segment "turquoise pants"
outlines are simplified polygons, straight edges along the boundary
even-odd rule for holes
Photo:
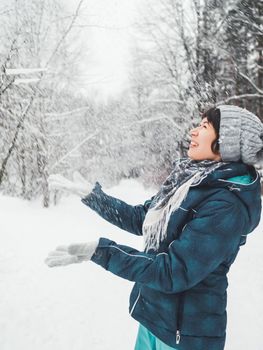
[[[176,350],[176,348],[173,348],[169,346],[164,343],[150,332],[149,330],[140,324],[136,341],[135,348],[134,350]]]

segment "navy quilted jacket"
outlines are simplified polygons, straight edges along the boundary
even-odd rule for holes
[[[253,231],[259,223],[261,211],[260,178],[255,168],[239,162],[231,162],[210,174],[197,186],[191,186],[187,196],[180,208],[171,215],[167,230],[167,238],[160,246],[158,251],[142,252],[130,247],[118,244],[106,238],[101,238],[92,260],[104,268],[121,277],[135,282],[130,297],[129,313],[166,344],[179,350],[223,350],[225,341],[227,289],[228,284],[227,273],[237,254],[241,245],[245,244],[247,234]],[[141,236],[144,218],[153,197],[142,205],[132,206],[103,192],[98,182],[92,192],[81,200],[108,221],[122,229]],[[231,178],[248,174],[253,179],[247,184],[241,182],[237,183]]]

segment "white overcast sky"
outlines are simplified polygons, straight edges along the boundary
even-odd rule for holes
[[[97,94],[104,98],[115,95],[122,91],[127,83],[127,70],[131,54],[132,39],[131,41],[132,25],[137,19],[139,0],[85,0],[80,12],[80,22],[90,26],[83,29],[89,42],[87,45],[91,47],[92,65],[87,59],[87,66],[83,65],[83,83],[82,87],[83,91],[90,91],[90,93]],[[71,0],[72,9],[75,9],[80,0]],[[90,27],[91,23],[95,27]]]

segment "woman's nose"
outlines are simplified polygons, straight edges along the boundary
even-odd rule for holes
[[[190,130],[190,135],[197,135],[198,133],[198,127],[194,128]]]

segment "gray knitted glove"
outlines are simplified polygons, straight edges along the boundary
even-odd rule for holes
[[[53,189],[58,189],[70,192],[77,195],[81,197],[83,197],[89,194],[92,190],[93,186],[86,181],[79,172],[74,172],[73,177],[73,181],[71,181],[59,174],[54,174],[50,175],[48,179],[49,187]]]
[[[44,262],[50,267],[64,266],[75,263],[79,263],[90,260],[96,249],[98,245],[98,240],[93,242],[83,243],[74,243],[67,246],[58,246],[55,251],[50,252]]]

